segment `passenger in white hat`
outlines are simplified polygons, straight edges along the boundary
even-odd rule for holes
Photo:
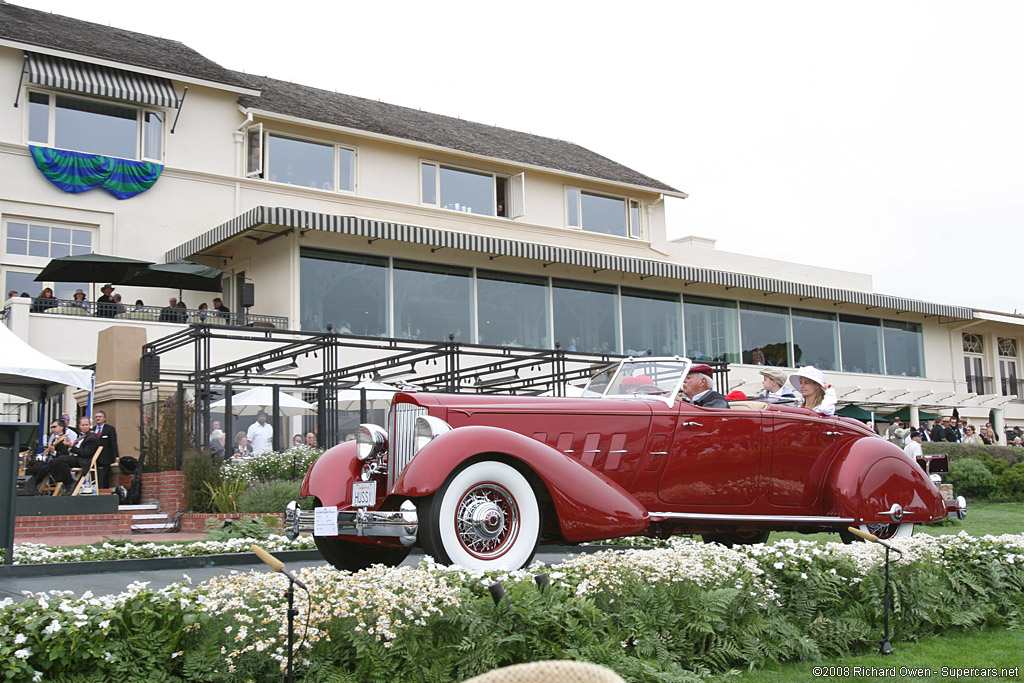
[[[822,371],[812,366],[805,366],[790,376],[789,381],[792,386],[798,389],[804,400],[804,407],[824,415],[834,415],[837,402],[837,395],[832,385],[828,383]]]

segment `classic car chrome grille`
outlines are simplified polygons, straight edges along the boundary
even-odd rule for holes
[[[402,403],[394,405],[388,419],[389,444],[388,469],[388,491],[392,489],[395,482],[412,459],[414,455],[414,430],[417,417],[428,415],[428,409],[413,404]]]

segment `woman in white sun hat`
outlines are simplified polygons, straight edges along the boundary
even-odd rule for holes
[[[834,415],[837,402],[837,395],[832,385],[828,383],[822,371],[812,366],[804,366],[790,376],[789,381],[791,385],[797,389],[804,399],[803,407],[813,410],[823,415]]]

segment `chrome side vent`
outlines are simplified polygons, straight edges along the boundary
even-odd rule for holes
[[[429,413],[427,409],[417,405],[405,403],[393,405],[388,419],[389,445],[387,480],[388,491],[392,489],[396,480],[402,473],[414,456],[414,433],[416,419],[420,416],[425,416]]]

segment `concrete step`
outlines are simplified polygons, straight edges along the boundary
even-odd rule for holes
[[[150,512],[158,510],[159,506],[156,504],[140,504],[136,505],[119,505],[118,508],[119,512]]]
[[[138,523],[143,522],[147,523],[160,522],[169,522],[168,517],[166,513],[155,513],[153,514],[133,514],[132,519],[133,523]]]
[[[134,532],[139,531],[164,531],[172,529],[174,525],[170,523],[143,523],[141,524],[132,524],[130,529]]]

